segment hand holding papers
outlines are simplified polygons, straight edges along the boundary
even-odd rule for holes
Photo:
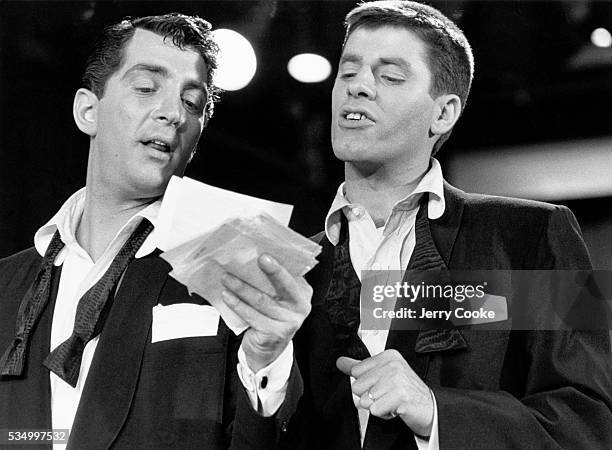
[[[271,212],[287,222],[286,206],[244,196],[215,188],[190,180],[185,185],[173,179],[169,188],[171,205],[166,204],[168,192],[165,197],[160,218],[167,226],[165,233],[178,235],[162,238],[166,252],[160,255],[174,267],[170,275],[187,286],[189,290],[207,299],[220,313],[227,325],[237,334],[245,330],[249,326],[223,302],[221,292],[226,288],[220,283],[224,274],[228,273],[271,297],[278,295],[267,277],[258,266],[258,257],[264,253],[273,256],[288,273],[295,277],[300,277],[309,271],[317,262],[315,258],[320,251],[320,246],[279,223],[275,218],[265,212],[252,214],[264,210]],[[205,201],[201,209],[207,213],[198,220],[194,220],[194,215],[200,214],[194,206]],[[191,212],[182,202],[190,196]],[[223,215],[227,216],[226,211],[231,211],[235,218],[219,217]],[[199,200],[202,191],[204,196],[215,193],[204,200]],[[211,208],[209,202],[224,203]],[[244,206],[245,197],[249,199],[248,207]],[[220,198],[217,194],[219,190],[224,194]],[[173,218],[167,217],[171,209]],[[183,214],[188,215],[186,219],[180,218]],[[195,230],[196,226],[200,231],[199,236]],[[184,211],[179,216],[175,211]],[[257,201],[263,203],[254,207]],[[214,210],[214,217],[208,216]],[[191,191],[186,196],[185,190]],[[193,197],[199,197],[195,202]],[[212,223],[213,229],[208,225]]]
[[[321,248],[315,243],[283,226],[265,213],[252,218],[238,218],[222,224],[218,228],[166,252],[161,256],[173,266],[172,276],[187,286],[190,292],[194,292],[205,298],[218,309],[229,327],[237,334],[247,328],[247,324],[228,309],[222,301],[221,293],[224,288],[221,282],[222,276],[227,272],[272,297],[277,293],[266,276],[258,267],[257,260],[260,255],[265,253],[273,256],[292,276],[301,276],[308,272],[317,262],[315,258]]]

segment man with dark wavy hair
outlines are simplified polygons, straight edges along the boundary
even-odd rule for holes
[[[207,300],[188,293],[186,287],[167,275],[171,267],[158,256],[156,227],[161,199],[172,175],[181,175],[195,152],[199,138],[212,113],[215,99],[214,74],[218,49],[211,36],[211,24],[198,17],[170,14],[125,20],[107,28],[88,61],[81,88],[75,93],[73,113],[77,127],[90,138],[86,186],[69,198],[52,219],[35,233],[34,247],[0,261],[0,428],[7,443],[6,431],[17,444],[23,430],[70,430],[69,448],[272,448],[301,391],[301,380],[293,365],[291,338],[309,311],[310,289],[303,279],[293,277],[269,255],[260,256],[259,265],[279,293],[275,301],[261,302],[263,294],[246,288],[240,280],[225,275],[228,302],[251,326],[240,338],[233,335]],[[67,436],[54,432],[54,440]]]
[[[433,156],[450,134],[466,104],[474,69],[471,47],[461,30],[437,9],[411,1],[375,1],[360,4],[346,16],[346,34],[333,91],[331,133],[333,152],[345,164],[345,181],[340,186],[325,221],[325,230],[315,238],[323,247],[320,262],[308,277],[314,289],[311,313],[296,336],[296,357],[304,380],[305,394],[288,428],[286,448],[346,449],[467,448],[611,448],[612,440],[610,345],[607,332],[482,330],[478,325],[461,327],[446,323],[403,331],[401,319],[393,319],[387,327],[375,330],[362,327],[365,310],[360,308],[360,291],[364,271],[405,271],[404,282],[419,284],[413,277],[422,276],[438,280],[450,279],[452,270],[483,270],[590,269],[591,263],[576,220],[568,208],[532,201],[468,194],[445,183],[440,165]],[[425,299],[423,309],[432,308]]]

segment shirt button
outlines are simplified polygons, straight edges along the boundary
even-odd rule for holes
[[[267,376],[263,376],[260,383],[260,387],[261,389],[265,389],[267,386],[268,382],[268,378]]]
[[[355,207],[351,209],[351,213],[356,217],[358,218],[361,217],[362,213],[361,209],[356,207]]]

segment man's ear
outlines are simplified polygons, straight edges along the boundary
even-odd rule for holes
[[[193,150],[192,149],[188,162],[187,160],[187,165],[191,162],[195,155],[197,150],[198,145],[196,143],[196,145]]]
[[[203,115],[204,114],[203,128],[204,130],[207,126],[214,112],[214,103],[212,100],[208,100],[205,106]]]
[[[446,95],[441,95],[434,100],[436,105],[430,128],[430,133],[434,135],[442,135],[451,130],[460,116],[462,107],[460,98],[454,94],[444,94]]]
[[[84,133],[91,137],[95,137],[97,133],[97,116],[99,100],[97,96],[91,91],[84,88],[77,89],[74,99],[73,106],[73,117],[78,128]]]

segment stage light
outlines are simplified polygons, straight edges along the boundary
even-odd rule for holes
[[[591,34],[591,41],[595,46],[604,48],[612,46],[612,35],[607,29],[603,28],[596,28]]]
[[[249,84],[256,72],[257,62],[255,53],[252,46],[248,40],[238,32],[228,29],[217,29],[212,32],[216,43],[218,44],[220,49],[218,61],[218,68],[215,74],[215,85],[226,91],[235,91],[243,88]]]
[[[289,60],[287,68],[291,76],[297,80],[304,83],[311,83],[320,82],[328,78],[331,72],[331,65],[327,59],[320,55],[309,53],[297,54]]]

